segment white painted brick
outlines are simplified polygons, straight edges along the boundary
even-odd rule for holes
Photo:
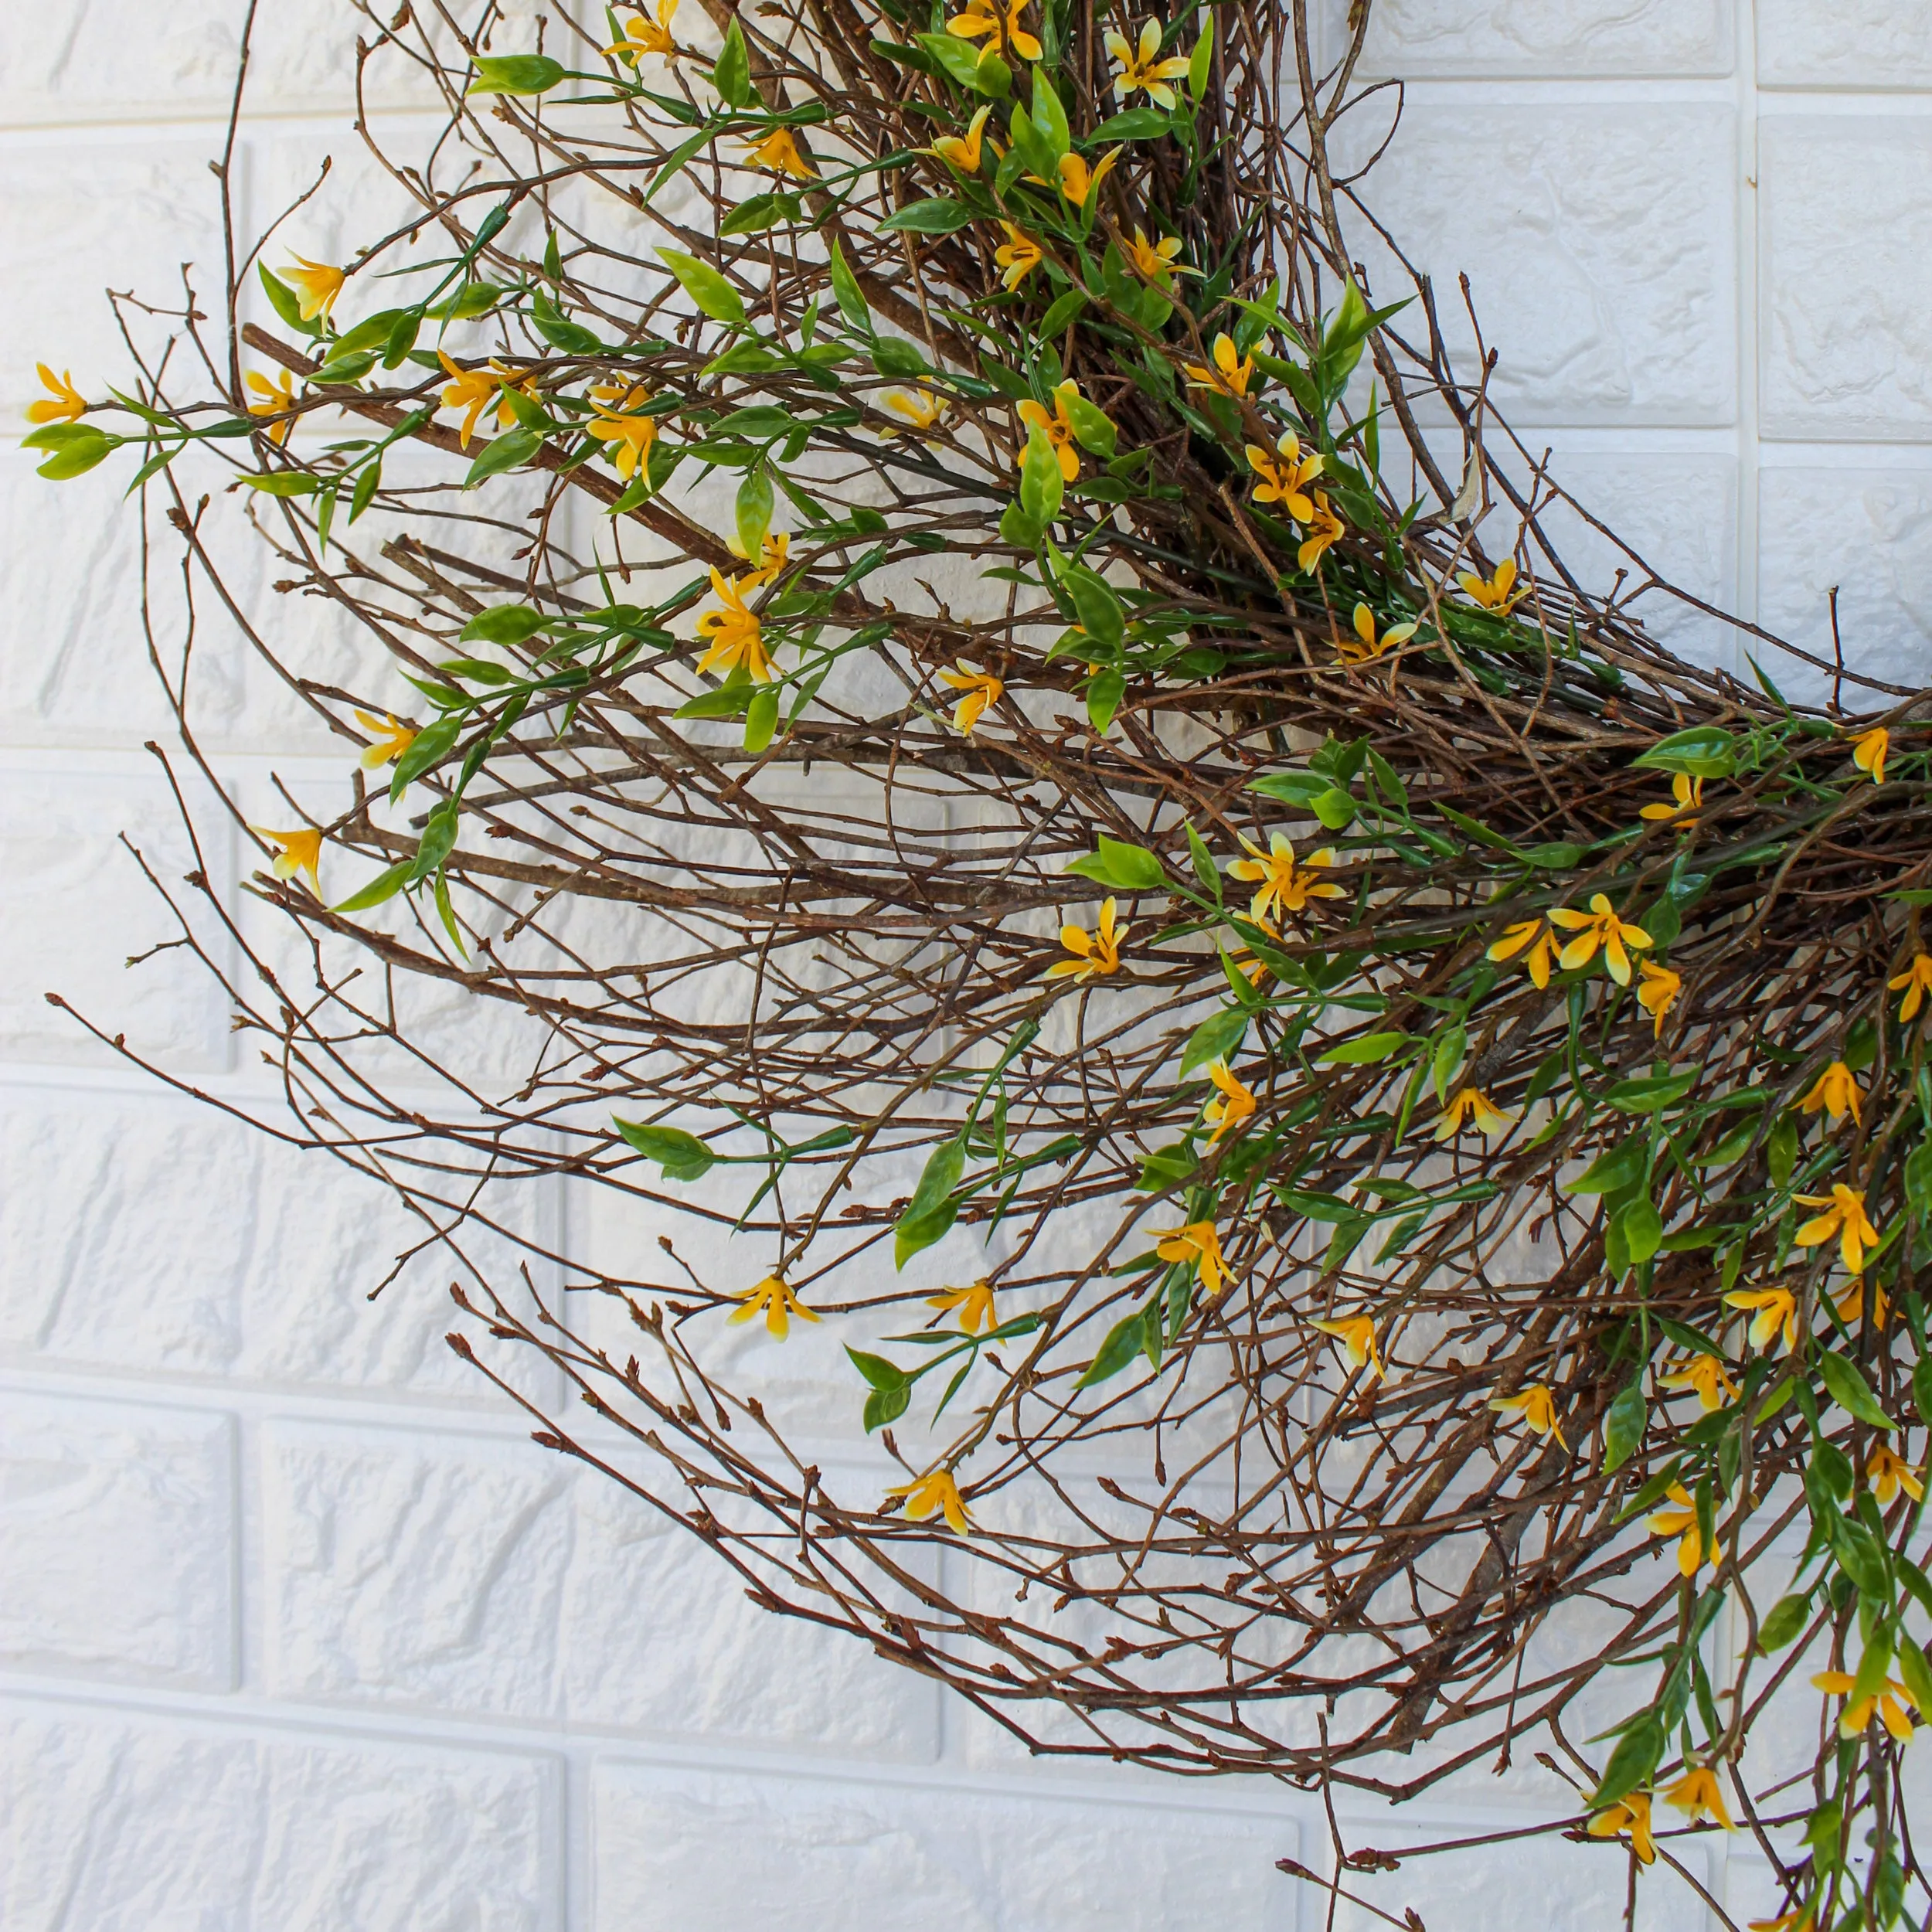
[[[1390,149],[1360,191],[1422,271],[1433,275],[1442,326],[1463,379],[1474,384],[1480,371],[1455,277],[1466,269],[1486,340],[1502,356],[1490,393],[1508,417],[1526,423],[1719,424],[1732,420],[1735,393],[1734,158],[1730,111],[1707,104],[1510,104],[1507,111],[1412,104]],[[1380,243],[1359,236],[1377,301],[1398,300],[1411,290]],[[1343,154],[1365,158],[1387,124],[1373,107],[1344,122]],[[1427,328],[1412,310],[1393,325],[1426,343]]]
[[[230,1420],[220,1413],[39,1396],[10,1390],[0,1403],[0,1571],[9,1580],[0,1596],[0,1656],[10,1667],[83,1672],[217,1690],[227,1688],[233,1675],[233,1449]]]
[[[1892,0],[1756,0],[1758,80],[1764,87],[1828,87],[1862,90],[1923,87],[1932,81],[1932,15],[1922,7],[1896,5]]]
[[[917,1932],[941,1924],[962,1932],[1085,1932],[1132,1924],[1175,1932],[1269,1932],[1294,1923],[1296,1886],[1273,1862],[1299,1853],[1294,1818],[1166,1808],[1133,1801],[1077,1803],[1030,1792],[1022,1801],[942,1788],[679,1773],[611,1762],[597,1767],[593,1791],[594,1932],[685,1932],[692,1927],[757,1924],[765,1932]]]
[[[1881,440],[1924,440],[1932,431],[1932,256],[1923,246],[1924,185],[1932,166],[1932,117],[1834,117],[1766,120],[1760,131],[1760,379],[1764,431],[1767,436]]]
[[[1371,70],[1409,78],[1587,76],[1718,75],[1729,71],[1733,59],[1734,30],[1728,0],[1630,0],[1614,8],[1594,0],[1377,0],[1371,10],[1364,62]],[[1338,46],[1345,8],[1329,9],[1329,46]]]
[[[0,1800],[9,1823],[9,1855],[0,1862],[0,1920],[11,1932],[551,1932],[560,1927],[556,1845],[559,1797],[555,1766],[541,1757],[430,1749],[115,1717],[80,1707],[15,1700],[0,1715]]]

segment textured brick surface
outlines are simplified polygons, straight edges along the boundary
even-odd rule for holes
[[[1840,88],[1852,91],[1920,88],[1932,82],[1932,15],[1921,7],[1896,5],[1893,0],[1832,0],[1826,5],[1813,0],[1756,0],[1758,75],[1762,83],[1772,87]]]
[[[1597,0],[1379,0],[1371,13],[1366,57],[1373,70],[1404,77],[1440,73],[1480,79],[1505,76],[1695,75],[1723,73],[1732,65],[1735,35],[1728,0],[1631,0],[1612,7]],[[1331,36],[1337,34],[1338,7],[1331,11]]]

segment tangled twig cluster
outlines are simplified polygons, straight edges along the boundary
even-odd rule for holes
[[[1070,0],[919,12],[902,0],[786,0],[695,23],[553,7],[532,46],[431,4],[375,21],[364,66],[406,62],[447,109],[444,134],[388,168],[419,212],[344,269],[236,242],[213,335],[192,295],[133,391],[95,406],[58,382],[36,438],[56,478],[137,445],[190,562],[225,597],[213,523],[240,503],[304,593],[352,619],[366,649],[354,689],[337,688],[230,600],[256,651],[362,759],[352,792],[287,799],[252,886],[304,943],[270,957],[208,881],[181,921],[287,1087],[293,1136],[366,1169],[420,1210],[492,1336],[547,1356],[597,1422],[543,1417],[539,1440],[604,1468],[709,1542],[769,1607],[856,1634],[1043,1749],[1410,1794],[1536,1734],[1588,1825],[1651,1859],[1653,1788],[1697,1821],[1747,1818],[1785,1877],[1796,1924],[1890,1923],[1918,1886],[1896,1760],[1932,1679],[1909,1629],[1919,1483],[1906,1443],[1932,1143],[1918,909],[1932,898],[1917,694],[1862,681],[1877,712],[1789,704],[1790,651],[1739,625],[1751,682],[1674,659],[1628,608],[1679,597],[1628,552],[1614,595],[1594,595],[1553,547],[1552,515],[1581,515],[1451,359],[1429,281],[1372,291],[1351,258],[1378,231],[1332,155],[1366,23],[1322,66],[1300,0],[1239,0],[1173,22]],[[1755,1718],[1816,1643],[1832,1648],[1817,1760],[1754,1792],[1738,1769]],[[555,1245],[492,1204],[553,1176],[687,1246]],[[776,1342],[836,1359],[856,1450],[783,1378]],[[499,1080],[472,1046],[489,1014],[529,1029],[528,1063]],[[1574,1735],[1578,1698],[1609,1667],[1624,1665],[1604,1737]],[[189,755],[227,796],[195,740],[185,651],[168,679]],[[452,1034],[412,1021],[412,986],[477,1016]],[[1729,1600],[1743,1659],[1719,1659],[1708,1633]],[[229,495],[195,498],[192,465],[227,463]],[[478,1235],[521,1246],[521,1270],[480,1259]]]

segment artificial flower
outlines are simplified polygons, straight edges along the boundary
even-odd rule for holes
[[[1265,854],[1243,835],[1240,841],[1250,857],[1235,862],[1228,868],[1230,877],[1258,886],[1250,904],[1250,917],[1259,923],[1304,910],[1309,899],[1345,897],[1344,888],[1311,876],[1312,869],[1328,867],[1333,861],[1333,849],[1322,848],[1298,865],[1291,842],[1279,831],[1270,835],[1269,850]]]
[[[1719,1358],[1706,1352],[1694,1354],[1685,1365],[1665,1370],[1659,1379],[1665,1387],[1696,1391],[1704,1412],[1713,1412],[1736,1398],[1740,1391]]]
[[[295,266],[284,268],[283,278],[298,291],[298,313],[303,321],[328,316],[346,281],[345,272],[338,267],[311,262],[298,256],[293,257]]]
[[[1854,767],[1867,773],[1875,784],[1883,784],[1889,740],[1889,730],[1880,726],[1860,734],[1852,740]]]
[[[1639,815],[1641,819],[1651,821],[1679,821],[1687,827],[1697,822],[1694,820],[1681,821],[1681,815],[1688,810],[1702,806],[1704,779],[1679,773],[1672,777],[1672,802],[1667,804],[1658,801],[1641,807]]]
[[[1634,1792],[1592,1818],[1587,1828],[1589,1835],[1601,1838],[1627,1836],[1639,1863],[1646,1866],[1654,1862],[1657,1854],[1651,1835],[1651,1797],[1648,1793]]]
[[[1108,151],[1096,166],[1090,168],[1083,156],[1070,152],[1060,158],[1056,169],[1058,186],[1062,195],[1076,207],[1085,209],[1100,182],[1114,165],[1121,149],[1117,147]]]
[[[277,380],[272,381],[254,371],[247,371],[245,380],[260,400],[247,403],[247,412],[254,416],[277,418],[266,433],[277,447],[285,445],[293,423],[294,398],[291,372],[284,369],[276,371]]]
[[[975,111],[964,137],[949,135],[938,138],[927,151],[947,162],[965,175],[977,175],[981,168],[984,130],[992,111],[990,103]]]
[[[372,741],[362,754],[359,762],[362,769],[372,770],[400,758],[418,735],[417,732],[400,724],[392,713],[380,718],[358,708],[353,716],[372,736]]]
[[[1736,1828],[1728,1813],[1714,1767],[1705,1766],[1690,1769],[1663,1794],[1667,1802],[1685,1813],[1692,1825],[1707,1816],[1728,1832]]]
[[[614,56],[634,66],[640,56],[648,55],[674,60],[679,56],[672,35],[672,23],[681,0],[659,0],[655,17],[639,12],[624,26],[622,39],[601,50],[607,56]]]
[[[697,621],[699,635],[712,640],[697,668],[700,672],[718,672],[726,675],[742,667],[753,681],[764,682],[771,678],[771,665],[763,642],[760,619],[745,606],[743,595],[750,580],[727,580],[714,566],[710,573],[712,587],[724,607],[705,613]]]
[[[1825,1109],[1834,1122],[1849,1111],[1855,1124],[1860,1124],[1859,1104],[1862,1094],[1852,1071],[1842,1060],[1834,1060],[1825,1069],[1800,1104],[1801,1110],[1808,1114]]]
[[[1189,58],[1175,55],[1164,60],[1158,57],[1164,33],[1160,22],[1151,18],[1141,24],[1137,45],[1131,44],[1123,35],[1111,29],[1104,34],[1105,49],[1120,69],[1113,86],[1117,99],[1124,101],[1135,90],[1144,90],[1158,106],[1172,111],[1177,103],[1170,82],[1189,73]]]
[[[251,825],[248,828],[260,837],[273,843],[280,849],[271,866],[273,876],[284,881],[299,872],[304,875],[315,896],[320,899],[318,868],[323,835],[318,828],[304,828],[284,832]]]
[[[1839,1716],[1840,1736],[1855,1737],[1866,1729],[1876,1709],[1888,1733],[1900,1743],[1910,1742],[1915,1730],[1907,1710],[1917,1710],[1916,1701],[1903,1685],[1888,1677],[1882,1690],[1862,1696],[1848,1704]],[[1855,1677],[1842,1671],[1828,1670],[1815,1675],[1810,1679],[1815,1687],[1828,1694],[1849,1697],[1856,1685]]]
[[[1216,1060],[1207,1070],[1219,1097],[1207,1102],[1204,1118],[1214,1127],[1208,1143],[1211,1146],[1255,1112],[1257,1104],[1254,1095],[1228,1068],[1224,1061]]]
[[[770,583],[783,573],[788,559],[789,536],[787,532],[767,532],[761,542],[759,566],[738,580],[743,590]],[[735,554],[743,555],[734,538],[730,545]]]
[[[1124,942],[1129,927],[1115,924],[1117,901],[1111,896],[1102,905],[1096,930],[1092,934],[1070,923],[1062,926],[1060,943],[1071,957],[1058,961],[1046,970],[1048,978],[1069,977],[1083,981],[1116,972],[1120,967],[1119,946]]]
[[[1218,1296],[1232,1277],[1222,1252],[1216,1226],[1211,1220],[1202,1220],[1173,1229],[1151,1230],[1157,1239],[1156,1254],[1162,1259],[1176,1264],[1191,1264],[1201,1284],[1209,1295]]]
[[[1434,1131],[1434,1138],[1440,1141],[1453,1138],[1463,1130],[1465,1119],[1472,1117],[1476,1130],[1485,1134],[1502,1131],[1508,1128],[1512,1116],[1495,1107],[1485,1094],[1471,1085],[1461,1088],[1445,1106]]]
[[[1827,1196],[1795,1196],[1802,1205],[1823,1208],[1826,1211],[1802,1225],[1795,1234],[1796,1244],[1808,1247],[1821,1244],[1838,1235],[1842,1256],[1846,1271],[1856,1275],[1862,1271],[1866,1244],[1876,1243],[1879,1236],[1865,1212],[1864,1191],[1835,1183]]]
[[[780,126],[751,145],[746,157],[747,163],[798,179],[816,180],[816,172],[799,153],[792,128]]]
[[[1254,368],[1253,356],[1239,357],[1231,336],[1223,332],[1215,336],[1211,351],[1212,368],[1190,363],[1183,366],[1192,386],[1207,387],[1236,398],[1246,398]]]
[[[1618,985],[1628,986],[1631,978],[1631,964],[1626,949],[1648,949],[1652,943],[1649,934],[1640,927],[1617,918],[1604,893],[1593,894],[1588,913],[1560,908],[1553,910],[1549,916],[1553,923],[1577,934],[1564,945],[1559,961],[1564,971],[1573,971],[1587,964],[1601,945],[1610,975]]]
[[[970,738],[976,724],[988,708],[1000,697],[1005,688],[1002,680],[992,674],[972,672],[960,661],[957,671],[941,670],[939,674],[942,682],[963,694],[956,704],[952,717],[953,727]]]
[[[957,37],[971,39],[987,39],[987,51],[1002,53],[1008,46],[1021,60],[1036,62],[1043,57],[1043,49],[1038,38],[1019,25],[1026,0],[1013,0],[1002,9],[997,0],[969,0],[966,8],[946,22],[946,31]]]
[[[1665,1494],[1676,1507],[1658,1512],[1647,1519],[1646,1527],[1652,1536],[1679,1537],[1678,1561],[1680,1573],[1686,1578],[1695,1577],[1702,1566],[1715,1566],[1722,1555],[1719,1549],[1705,1550],[1695,1502],[1681,1483],[1672,1483]]]
[[[466,411],[459,433],[459,446],[466,449],[480,416],[494,401],[497,406],[496,419],[499,427],[508,428],[516,422],[515,411],[505,392],[512,387],[535,399],[535,378],[533,373],[514,369],[492,359],[485,368],[464,369],[439,349],[438,359],[453,380],[441,391],[441,406]]]
[[[1412,621],[1391,625],[1378,636],[1375,616],[1366,603],[1357,602],[1352,616],[1352,634],[1342,638],[1336,646],[1339,655],[1345,662],[1359,663],[1372,661],[1388,650],[1404,644],[1415,634],[1418,625]]]
[[[1553,1435],[1560,1447],[1568,1450],[1556,1418],[1553,1393],[1546,1384],[1533,1384],[1515,1396],[1490,1399],[1488,1407],[1500,1413],[1515,1412],[1532,1432],[1546,1439]]]
[[[1866,1284],[1862,1275],[1855,1277],[1842,1292],[1833,1298],[1833,1304],[1842,1321],[1849,1325],[1855,1318],[1863,1318]],[[1886,1327],[1889,1315],[1889,1300],[1883,1287],[1872,1286],[1874,1324],[1881,1332]]]
[[[1313,1326],[1339,1341],[1351,1368],[1358,1371],[1366,1368],[1371,1378],[1381,1378],[1385,1372],[1378,1351],[1373,1318],[1366,1315],[1337,1321],[1314,1320]]]
[[[1050,414],[1044,405],[1029,398],[1017,405],[1020,419],[1030,427],[1041,430],[1053,447],[1063,479],[1069,482],[1077,480],[1080,470],[1079,456],[1069,410],[1069,401],[1080,399],[1078,383],[1070,379],[1060,383],[1053,389],[1054,408]],[[1022,444],[1018,460],[1024,461],[1025,447]]]
[[[1671,969],[1647,961],[1638,961],[1640,979],[1637,997],[1639,1005],[1653,1015],[1655,1038],[1660,1038],[1664,1019],[1681,993],[1682,977]]]
[[[1539,991],[1547,988],[1556,948],[1555,934],[1539,917],[1509,925],[1498,939],[1488,948],[1485,957],[1493,961],[1502,962],[1528,951],[1524,962],[1534,985]]]
[[[1246,445],[1245,454],[1250,469],[1261,479],[1253,492],[1256,503],[1277,503],[1292,521],[1306,526],[1314,522],[1315,505],[1305,486],[1323,471],[1325,458],[1318,451],[1303,457],[1298,437],[1291,430],[1281,435],[1274,454],[1256,444]]]
[[[887,1496],[905,1498],[904,1514],[908,1519],[919,1522],[941,1513],[948,1528],[960,1536],[971,1534],[971,1519],[951,1471],[942,1468],[927,1472],[910,1484],[887,1489]]]
[[[896,390],[886,398],[886,407],[905,419],[910,427],[908,430],[893,433],[920,435],[934,427],[947,406],[947,401],[923,385],[913,396]]]
[[[1932,991],[1932,956],[1920,950],[1906,971],[1888,981],[1888,989],[1905,993],[1897,1015],[1901,1022],[1909,1022],[1917,1015],[1927,993]]]
[[[1298,567],[1305,573],[1315,570],[1323,553],[1345,534],[1345,526],[1331,509],[1325,492],[1315,492],[1315,516],[1298,553]]]
[[[1750,1346],[1763,1350],[1782,1333],[1784,1352],[1789,1353],[1796,1345],[1798,1334],[1795,1298],[1789,1291],[1779,1288],[1753,1291],[1736,1291],[1723,1296],[1725,1304],[1743,1311],[1755,1311],[1747,1335]]]
[[[743,1304],[727,1318],[731,1326],[748,1322],[762,1312],[769,1335],[781,1342],[787,1338],[790,1318],[794,1315],[807,1322],[818,1323],[821,1318],[803,1304],[781,1275],[768,1276],[739,1298]]]
[[[1039,242],[1011,223],[1002,219],[998,224],[1009,239],[995,250],[995,265],[1001,269],[1002,286],[1010,291],[1017,290],[1043,259],[1043,251]]]
[[[1866,1476],[1876,1498],[1882,1505],[1890,1505],[1901,1488],[1915,1502],[1923,1500],[1923,1483],[1909,1464],[1883,1442],[1875,1446],[1866,1464]]]
[[[1527,594],[1528,587],[1512,591],[1518,572],[1513,559],[1505,558],[1497,566],[1491,577],[1486,580],[1475,573],[1458,573],[1457,581],[1468,596],[1482,609],[1505,615]]]
[[[1166,236],[1152,243],[1137,223],[1131,240],[1123,244],[1123,251],[1130,265],[1145,280],[1162,285],[1173,274],[1199,274],[1199,270],[1176,264],[1183,244],[1179,236]]]
[[[88,405],[73,386],[70,372],[65,372],[57,378],[46,363],[38,363],[36,367],[40,379],[50,393],[52,400],[42,400],[29,404],[26,412],[28,420],[37,424],[78,420],[86,411]]]
[[[615,383],[593,387],[590,393],[597,409],[586,431],[594,440],[617,446],[609,453],[620,476],[629,479],[642,465],[648,475],[648,456],[659,431],[658,417],[643,412],[643,406],[652,400],[642,386]]]
[[[966,1288],[949,1288],[928,1299],[927,1305],[944,1312],[958,1310],[961,1329],[969,1334],[977,1334],[983,1328],[990,1330],[997,1325],[994,1308],[995,1291],[989,1281],[983,1278]]]
[[[1747,1932],[1814,1932],[1815,1920],[1814,1910],[1810,1906],[1801,1906],[1773,1918],[1747,1922]]]

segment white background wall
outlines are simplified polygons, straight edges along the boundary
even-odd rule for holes
[[[218,1002],[188,973],[120,967],[166,928],[114,835],[124,828],[169,875],[188,864],[143,739],[162,730],[134,617],[135,540],[111,471],[55,488],[15,452],[0,474],[0,1924],[9,1932],[886,1932],[903,1927],[1284,1932],[1321,1918],[1271,1861],[1325,1855],[1319,1804],[1260,1784],[1201,1785],[1032,1766],[991,1748],[919,1679],[754,1614],[704,1555],[549,1457],[443,1352],[440,1277],[416,1270],[372,1308],[361,1298],[401,1238],[393,1215],[344,1179],[127,1075],[41,996],[57,988],[210,1092],[256,1093]],[[1471,270],[1512,415],[1558,450],[1564,474],[1692,587],[1815,645],[1836,583],[1852,658],[1915,680],[1932,676],[1932,8],[1893,0],[1378,1],[1377,65],[1419,80],[1376,200],[1427,265]],[[100,287],[168,288],[184,260],[213,272],[212,180],[239,0],[11,0],[0,9],[0,405],[16,423],[43,358],[97,394],[120,368]],[[338,0],[264,0],[267,28],[243,162],[250,193],[354,146],[345,96],[353,27]],[[1606,1924],[1622,1901],[1620,1854],[1536,1842],[1375,1880],[1379,1903],[1419,1906],[1430,1928]],[[248,784],[312,770],[316,747],[236,652],[213,666],[209,740]],[[1401,1824],[1359,1802],[1343,1808],[1352,1842],[1389,1844],[1516,1819],[1526,1787],[1475,1781]],[[1763,1866],[1715,1842],[1692,1850],[1717,1895],[1760,1909]],[[1709,1921],[1683,1887],[1647,1878],[1641,1923],[1689,1931]]]

